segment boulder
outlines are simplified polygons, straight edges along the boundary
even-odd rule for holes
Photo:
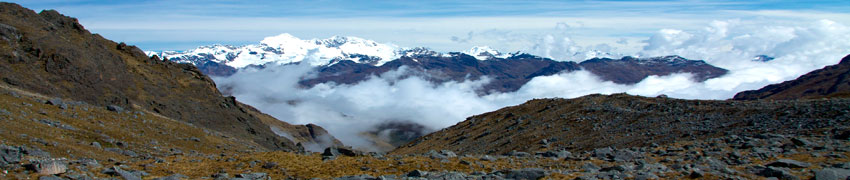
[[[571,152],[564,150],[562,150],[558,151],[553,151],[539,152],[535,154],[544,157],[549,157],[560,158],[564,158],[568,157],[572,155]]]
[[[236,177],[238,178],[242,178],[252,180],[261,180],[268,179],[268,174],[266,173],[245,173],[241,174],[237,174]]]
[[[494,157],[487,155],[482,156],[479,160],[488,161],[494,161],[498,160]]]
[[[816,171],[815,170],[815,175],[813,179],[814,180],[843,180],[848,179],[849,176],[850,178],[850,170],[837,168],[826,168]]]
[[[119,167],[117,166],[113,166],[113,167],[106,169],[104,169],[101,173],[115,176],[119,176],[126,180],[140,180],[142,179],[139,174],[128,171],[123,170]]]
[[[3,167],[9,165],[16,164],[20,162],[23,155],[20,148],[4,145],[0,145],[0,167]]]
[[[418,170],[414,170],[412,171],[407,173],[406,176],[409,177],[426,177],[428,173],[424,171]]]
[[[39,174],[44,175],[51,175],[64,173],[68,170],[67,163],[65,159],[48,159],[44,160],[37,160],[28,165],[29,169],[33,170]]]
[[[107,107],[106,105],[106,109],[109,111],[118,112],[123,112],[124,109],[122,107],[115,105],[109,105]]]
[[[788,159],[780,159],[776,161],[768,164],[766,166],[778,167],[795,168],[805,168],[811,166],[809,163],[806,163]]]
[[[784,169],[775,167],[768,167],[766,168],[765,168],[759,172],[757,174],[764,177],[773,177],[777,178],[781,180],[799,180],[799,178],[790,173]]]

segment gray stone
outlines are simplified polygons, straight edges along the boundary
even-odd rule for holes
[[[792,138],[791,140],[796,146],[807,147],[812,146],[812,143],[807,140],[800,138]]]
[[[42,175],[51,175],[64,173],[68,170],[67,163],[65,159],[49,159],[47,160],[39,160],[32,162],[33,163],[29,165],[28,164],[29,168]]]
[[[448,150],[441,150],[440,153],[445,156],[449,158],[453,158],[457,157],[457,154],[452,151]]]
[[[649,180],[660,179],[660,177],[652,173],[641,173],[636,176],[635,175],[635,180]]]
[[[561,150],[559,151],[549,151],[537,153],[537,155],[539,155],[545,157],[564,158],[568,157],[572,155],[571,152],[565,150]]]
[[[122,153],[123,155],[131,157],[136,157],[138,156],[137,153],[133,152],[135,151],[127,150],[123,150]]]
[[[438,151],[432,150],[427,153],[427,155],[432,159],[445,159],[449,158],[447,156],[437,152]]]
[[[105,169],[100,173],[116,176],[119,176],[126,180],[141,180],[141,179],[140,175],[127,171],[123,170],[118,166],[113,166],[113,167]]]
[[[635,159],[639,158],[639,154],[636,152],[629,150],[624,149],[622,150],[618,150],[613,153],[611,159],[618,162],[627,162],[632,161]]]
[[[815,175],[813,179],[816,180],[843,180],[848,179],[849,176],[850,178],[850,170],[845,169],[833,168],[826,168],[821,170],[815,171]]]
[[[530,154],[526,152],[522,152],[514,150],[504,155],[518,157],[527,157],[531,156]]]
[[[47,175],[49,176],[43,176],[39,177],[39,180],[64,180],[63,178],[52,175]]]
[[[263,164],[262,168],[267,169],[271,169],[277,166],[279,164],[272,162],[265,162],[267,163]]]
[[[768,164],[766,166],[778,167],[795,168],[805,168],[811,166],[809,163],[806,163],[788,159],[780,159],[776,161]]]
[[[378,179],[373,176],[364,174],[364,175],[349,176],[334,178],[334,180],[371,180]]]
[[[118,112],[123,112],[124,109],[122,107],[115,105],[109,105],[107,107],[106,105],[106,109],[109,111]]]
[[[419,170],[416,170],[412,171],[406,174],[407,177],[426,177],[428,173],[424,171]]]
[[[512,179],[521,179],[534,180],[539,179],[546,176],[548,174],[544,169],[538,168],[524,168],[526,169],[515,170],[511,170],[505,173],[506,174],[505,178]]]
[[[52,105],[56,106],[62,109],[66,109],[68,108],[67,104],[62,101],[63,100],[59,98],[55,98],[50,100],[49,100],[45,102],[45,104]]]
[[[613,149],[609,147],[605,147],[607,148],[601,148],[595,149],[591,152],[591,156],[593,157],[602,158],[607,158],[613,154]]]
[[[321,155],[324,156],[329,157],[333,157],[341,155],[348,156],[356,156],[358,153],[353,150],[349,148],[343,147],[329,147],[325,149]]]
[[[267,173],[245,173],[241,174],[237,174],[236,177],[239,178],[243,178],[253,180],[258,180],[267,179],[268,177]]]
[[[190,177],[180,174],[175,174],[168,176],[164,177],[154,178],[154,180],[176,180],[187,179]]]
[[[4,145],[0,145],[0,166],[5,166],[9,164],[16,164],[20,162],[23,155],[20,148]]]
[[[67,174],[63,176],[67,177],[68,179],[75,180],[93,180],[92,178],[85,174]]]
[[[604,167],[606,168],[602,168],[598,171],[604,172],[615,171],[624,172],[628,170],[630,170],[631,169],[627,167],[622,165],[613,165],[615,166]]]
[[[225,179],[229,178],[229,174],[227,173],[218,173],[214,174],[210,177],[218,179],[221,178]]]
[[[325,149],[321,155],[324,156],[338,156],[339,154],[338,150],[334,147],[329,147]]]
[[[427,178],[432,179],[451,180],[464,180],[468,179],[465,174],[457,172],[444,172],[446,173],[442,173],[434,175],[431,175]]]
[[[696,170],[692,171],[689,175],[690,178],[700,178],[705,176],[705,173],[699,170]]]
[[[787,171],[781,168],[773,167],[767,167],[762,170],[757,174],[764,177],[773,177],[777,178],[781,180],[798,180],[800,179]]]
[[[481,157],[480,160],[487,161],[494,161],[498,160],[494,157],[487,155],[485,155]]]
[[[91,143],[90,144],[90,145],[96,148],[102,148],[101,144],[97,142],[93,142]]]
[[[850,163],[836,163],[838,164],[833,164],[832,167],[846,169],[850,169]]]
[[[601,169],[600,167],[588,162],[583,165],[582,164],[582,169],[586,172],[597,172]]]

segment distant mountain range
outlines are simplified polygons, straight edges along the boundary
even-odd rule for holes
[[[702,81],[727,74],[727,70],[713,66],[701,60],[691,60],[678,56],[649,57],[645,58],[626,57],[613,57],[609,53],[589,52],[594,58],[579,63],[570,61],[560,61],[521,52],[503,53],[488,47],[474,47],[467,51],[443,53],[424,48],[401,48],[355,37],[344,37],[336,36],[326,39],[301,40],[288,34],[280,35],[266,38],[258,44],[239,46],[215,45],[201,47],[186,51],[146,52],[151,56],[156,55],[174,62],[195,64],[204,74],[215,76],[229,76],[244,68],[263,68],[269,65],[308,63],[318,69],[319,76],[309,79],[304,79],[301,84],[308,87],[321,83],[330,82],[346,84],[354,84],[370,77],[406,66],[411,70],[410,75],[419,75],[434,82],[457,81],[468,79],[476,80],[486,76],[492,80],[479,91],[483,93],[516,91],[532,78],[579,70],[588,70],[602,79],[620,84],[634,84],[651,75],[661,76],[676,73],[692,73],[695,81]]]

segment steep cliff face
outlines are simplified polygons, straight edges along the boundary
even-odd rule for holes
[[[850,97],[850,55],[843,58],[838,64],[822,68],[803,75],[796,79],[777,84],[770,85],[760,89],[741,92],[735,95],[733,99],[738,100],[770,99],[775,100],[806,99],[840,97]]]
[[[137,47],[111,41],[88,31],[73,18],[65,16],[53,10],[47,10],[37,13],[13,3],[1,3],[0,8],[0,79],[3,83],[19,88],[50,96],[83,101],[95,105],[143,109],[172,118],[225,133],[234,137],[253,141],[268,149],[297,150],[295,143],[274,133],[268,126],[252,114],[254,108],[246,108],[231,97],[225,97],[217,90],[213,81],[192,65],[179,64],[148,57]]]

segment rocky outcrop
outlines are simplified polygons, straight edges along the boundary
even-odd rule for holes
[[[750,100],[763,99],[780,100],[803,99],[828,98],[841,97],[843,98],[850,97],[850,55],[843,58],[838,64],[825,67],[821,69],[810,72],[801,76],[796,79],[777,84],[769,85],[763,88],[756,90],[744,91],[739,93],[734,96],[733,100]]]

